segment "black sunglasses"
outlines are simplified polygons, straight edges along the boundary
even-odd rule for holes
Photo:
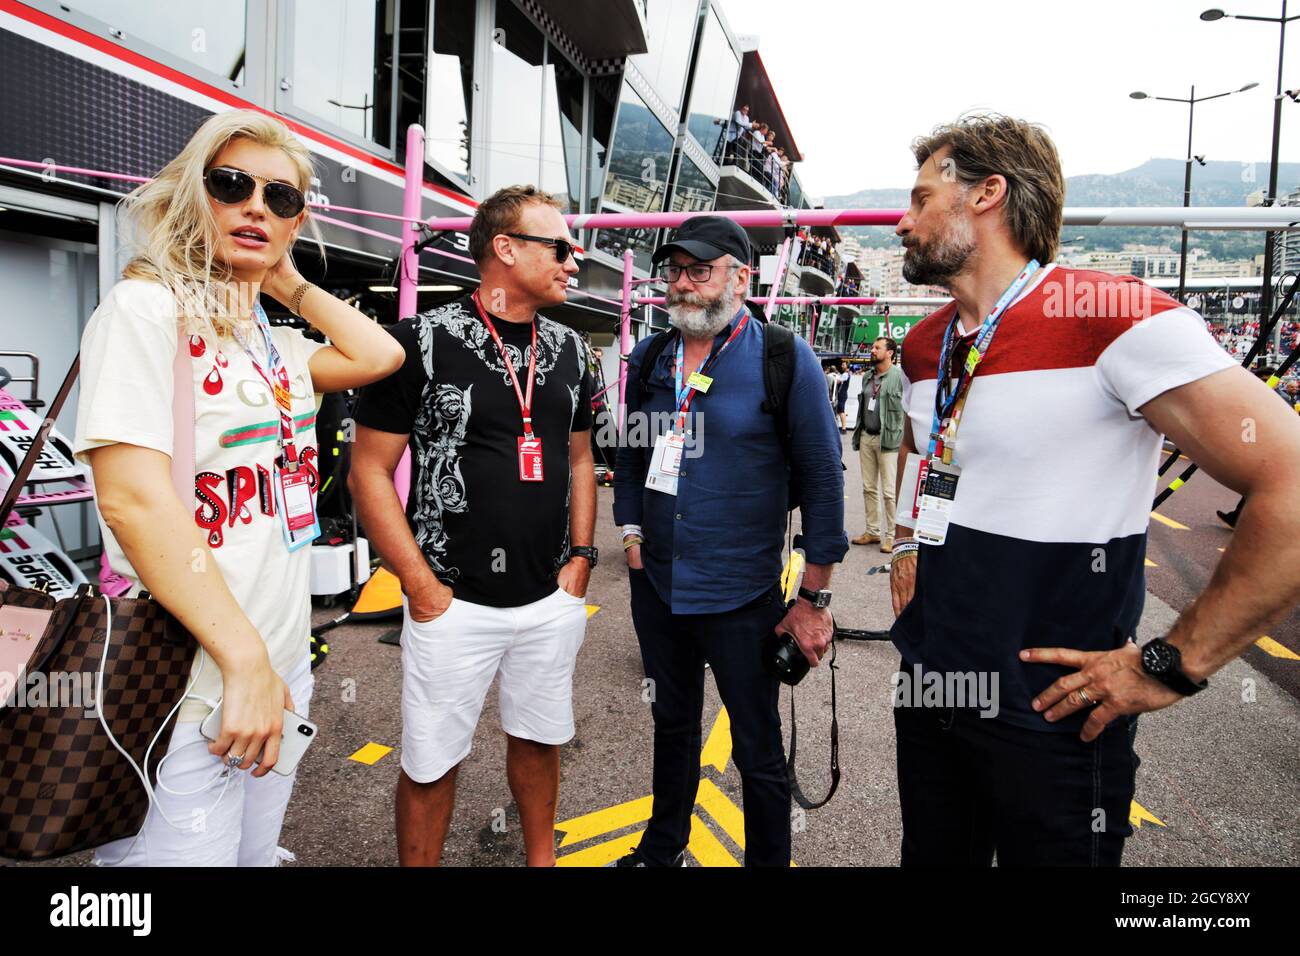
[[[295,217],[305,208],[306,202],[304,195],[299,189],[286,183],[265,179],[232,167],[219,166],[208,169],[203,176],[207,191],[217,202],[228,205],[242,202],[252,195],[259,182],[263,183],[263,198],[268,209],[278,217],[286,219]]]
[[[580,255],[584,253],[583,248],[567,240],[521,234],[507,233],[508,237],[521,240],[546,244],[554,247],[557,263],[564,264],[570,256],[576,254]]]

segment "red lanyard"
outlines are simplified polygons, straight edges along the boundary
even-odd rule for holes
[[[532,321],[532,333],[526,394],[521,388],[512,364],[506,352],[502,341],[482,306],[478,290],[473,293],[472,298],[501,356],[514,388],[521,410],[525,440],[534,441],[532,426],[531,410],[537,353],[537,334],[536,321]]]

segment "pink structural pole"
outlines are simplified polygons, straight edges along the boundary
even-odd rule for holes
[[[801,296],[780,296],[773,298],[769,296],[765,298],[751,298],[747,300],[778,305],[794,305],[809,304],[854,306],[879,304],[888,301],[908,301],[904,300],[870,297]],[[666,299],[660,295],[650,297],[634,297],[635,305],[663,305]],[[947,299],[936,299],[935,302],[943,303]]]
[[[618,425],[621,433],[625,411],[626,372],[627,358],[632,348],[630,326],[632,302],[631,291],[633,280],[634,254],[630,248],[624,251],[620,314],[619,379],[619,398]]]
[[[792,239],[786,238],[783,243],[777,265],[776,270],[766,303],[769,309],[774,305],[785,276],[785,270],[789,257]]]
[[[407,133],[403,206],[403,216],[411,221],[402,224],[402,251],[399,279],[398,319],[416,314],[418,271],[418,254],[414,248],[420,236],[420,228],[416,221],[421,213],[422,185],[424,158],[424,129],[418,124],[410,124]]]

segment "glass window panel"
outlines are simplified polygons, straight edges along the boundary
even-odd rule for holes
[[[323,119],[348,132],[383,145],[389,145],[389,109],[391,97],[392,27],[392,4],[381,0],[317,0],[294,4],[292,97],[295,108]]]
[[[620,208],[612,211],[657,212],[663,209],[666,181],[670,168],[674,138],[648,108],[629,84],[623,83],[617,121],[603,193],[606,203]],[[647,270],[655,236],[654,229],[634,230],[601,230],[597,237],[596,247],[620,258],[625,247],[636,249],[636,265]]]
[[[715,11],[711,12],[707,19],[694,76],[688,120],[688,130],[715,161],[720,163],[726,130],[731,117],[735,86],[740,68],[740,61],[727,38]]]
[[[561,200],[569,212],[578,212],[580,202],[582,121],[585,85],[584,78],[554,46],[548,45],[545,75],[541,177],[541,187]]]
[[[602,229],[597,232],[595,244],[596,248],[612,256],[621,262],[625,250],[631,248],[634,252],[634,263],[638,268],[648,271],[651,266],[650,257],[655,244],[656,229],[651,228],[639,228],[635,229]],[[617,212],[622,210],[610,209],[605,211]]]
[[[591,115],[591,139],[588,145],[588,198],[587,211],[595,212],[599,209],[604,183],[615,112],[621,85],[616,77],[592,77],[589,82]]]
[[[678,212],[703,211],[713,209],[716,188],[690,158],[683,154],[677,183],[672,202],[672,211]]]
[[[214,4],[205,0],[170,0],[165,5],[151,0],[65,0],[61,7],[92,16],[107,25],[210,72],[242,83],[245,61],[246,4],[237,2]]]
[[[545,41],[535,26],[510,0],[497,0],[495,25],[491,47],[489,125],[487,140],[487,193],[512,184],[539,184],[541,160],[538,146],[541,142],[544,110],[544,67]]]
[[[433,12],[432,48],[428,58],[425,119],[426,133],[426,156],[430,162],[465,180],[469,178],[475,35],[475,0],[435,0]]]
[[[624,83],[610,162],[603,194],[606,200],[638,212],[662,211],[666,179],[669,172],[674,139],[629,85]]]
[[[675,109],[680,109],[695,22],[698,16],[699,0],[648,0],[646,9],[647,21],[647,53],[632,56],[631,60],[664,100]]]

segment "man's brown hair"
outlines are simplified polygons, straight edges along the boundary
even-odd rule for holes
[[[469,232],[469,249],[471,256],[480,267],[492,253],[492,239],[497,235],[516,231],[524,207],[532,203],[546,204],[562,211],[564,207],[557,198],[531,185],[515,185],[502,188],[491,195],[477,207]]]
[[[938,126],[929,136],[914,139],[912,149],[919,168],[938,151],[948,148],[941,173],[945,178],[953,177],[967,188],[981,183],[992,174],[1006,177],[1008,193],[1004,209],[1006,221],[1016,242],[1028,254],[1043,264],[1053,261],[1058,249],[1065,197],[1065,184],[1056,147],[1044,129],[1039,125],[998,114],[972,114],[959,118],[955,123]]]

